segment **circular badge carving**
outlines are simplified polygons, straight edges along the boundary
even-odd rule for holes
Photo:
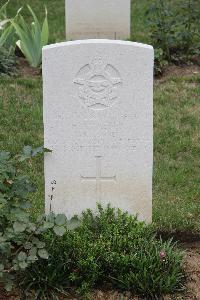
[[[108,108],[112,106],[116,101],[119,96],[119,88],[121,87],[122,81],[120,75],[118,71],[115,67],[110,64],[105,64],[101,58],[96,58],[91,63],[84,66],[80,69],[75,78],[74,82],[78,87],[79,96],[83,103],[89,108],[95,110],[100,110]]]

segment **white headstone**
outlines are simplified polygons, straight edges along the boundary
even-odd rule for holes
[[[95,209],[97,201],[103,205],[110,203],[113,207],[118,207],[132,214],[138,214],[141,220],[151,221],[152,211],[152,174],[153,150],[153,50],[151,46],[130,42],[103,40],[89,40],[85,41],[67,42],[44,47],[43,54],[44,108],[45,146],[53,151],[45,155],[45,178],[46,200],[46,212],[53,211],[57,213],[64,213],[69,217],[79,213],[88,208]]]
[[[124,39],[128,39],[130,36],[130,18],[131,14],[130,5],[130,0],[66,0],[66,34],[67,40],[72,40],[94,38]]]

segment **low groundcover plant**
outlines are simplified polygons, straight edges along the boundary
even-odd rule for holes
[[[6,48],[2,47],[0,47],[0,76],[4,76],[15,75],[17,74],[16,63],[16,59],[14,54],[9,52]]]
[[[109,206],[104,209],[98,204],[98,212],[85,211],[80,219],[80,225],[74,230],[69,230],[61,237],[55,236],[53,232],[46,232],[43,236],[43,240],[49,253],[49,257],[48,261],[40,260],[28,268],[21,282],[24,291],[30,284],[32,289],[38,290],[42,293],[49,292],[53,288],[60,291],[72,288],[79,294],[83,295],[89,292],[94,288],[108,286],[125,291],[130,291],[136,294],[148,296],[161,295],[171,293],[178,291],[182,288],[182,282],[183,278],[182,265],[183,254],[172,240],[165,242],[156,239],[153,227],[137,220],[136,218],[120,211]]]
[[[183,253],[177,247],[175,243],[170,240],[166,242],[156,239],[155,231],[152,225],[147,225],[143,222],[138,221],[137,218],[121,211],[110,207],[103,208],[99,204],[97,211],[93,212],[89,210],[85,211],[79,219],[75,217],[71,220],[67,220],[64,214],[56,215],[52,212],[49,216],[41,215],[35,220],[32,216],[30,204],[28,200],[30,192],[34,192],[34,187],[23,174],[21,165],[26,164],[31,167],[31,161],[35,156],[49,150],[42,147],[34,149],[26,145],[20,155],[14,156],[7,152],[0,152],[0,284],[2,281],[9,292],[16,283],[20,288],[22,292],[29,300],[33,293],[37,299],[55,299],[58,292],[66,293],[72,289],[78,294],[84,295],[90,292],[92,288],[106,286],[147,296],[162,295],[175,292],[181,289],[183,277],[182,266]]]

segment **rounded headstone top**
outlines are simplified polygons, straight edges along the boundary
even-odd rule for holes
[[[43,51],[44,51],[60,47],[83,45],[94,44],[100,45],[98,44],[107,44],[118,45],[131,46],[131,47],[147,49],[153,50],[153,46],[146,44],[128,41],[117,40],[99,39],[90,39],[86,40],[83,40],[69,41],[57,43],[49,45],[43,47]]]

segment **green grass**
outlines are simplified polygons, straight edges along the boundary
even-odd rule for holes
[[[196,232],[200,230],[200,206],[199,202],[200,196],[200,191],[199,187],[200,181],[200,124],[199,120],[200,106],[200,77],[196,76],[190,76],[186,77],[176,77],[167,79],[163,82],[156,81],[154,92],[154,165],[153,208],[153,219],[156,224],[158,229],[173,231],[177,230],[182,231],[186,230]],[[24,145],[29,145],[38,146],[43,144],[42,103],[42,85],[41,80],[31,79],[0,79],[0,109],[1,113],[0,124],[0,149],[16,152],[20,150]],[[30,170],[31,177],[38,186],[40,190],[33,196],[34,211],[39,212],[43,208],[44,202],[44,190],[43,161],[38,159],[33,165]]]
[[[196,231],[200,230],[200,221],[199,217],[200,213],[200,141],[200,120],[199,116],[200,110],[200,77],[190,76],[192,77],[182,77],[172,78],[163,83],[156,83],[154,97],[154,158],[155,162],[154,167],[154,219],[158,226],[163,230],[176,230],[174,229]]]
[[[154,99],[154,168],[153,219],[158,229],[171,231],[178,230],[182,231],[186,230],[196,232],[200,230],[200,160],[200,100],[200,77],[194,76],[169,78],[162,82],[155,82]],[[40,79],[4,79],[0,78],[0,149],[17,152],[25,145],[39,146],[43,144],[42,105],[42,83]],[[51,38],[51,42],[65,40],[64,7],[64,0],[21,0],[11,0],[9,11],[10,15],[14,15],[17,8],[24,4],[30,4],[41,18],[45,15],[41,4],[45,4],[48,9]],[[143,42],[148,42],[148,29],[144,12],[152,2],[147,0],[134,0],[132,4],[132,40]],[[33,196],[34,209],[36,213],[43,209],[44,201],[44,191],[43,160],[37,160],[31,168],[30,173],[31,177],[39,187],[39,191]],[[6,1],[0,0],[0,5]]]
[[[26,79],[6,79],[0,78],[0,150],[10,151],[14,153],[21,151],[24,145],[31,145],[35,146],[44,144],[43,139],[42,105],[42,85],[41,80]],[[24,171],[29,173],[33,182],[38,186],[38,192],[33,197],[34,211],[37,212],[43,210],[44,200],[44,187],[43,164],[42,160],[36,160],[36,161],[31,168]]]

